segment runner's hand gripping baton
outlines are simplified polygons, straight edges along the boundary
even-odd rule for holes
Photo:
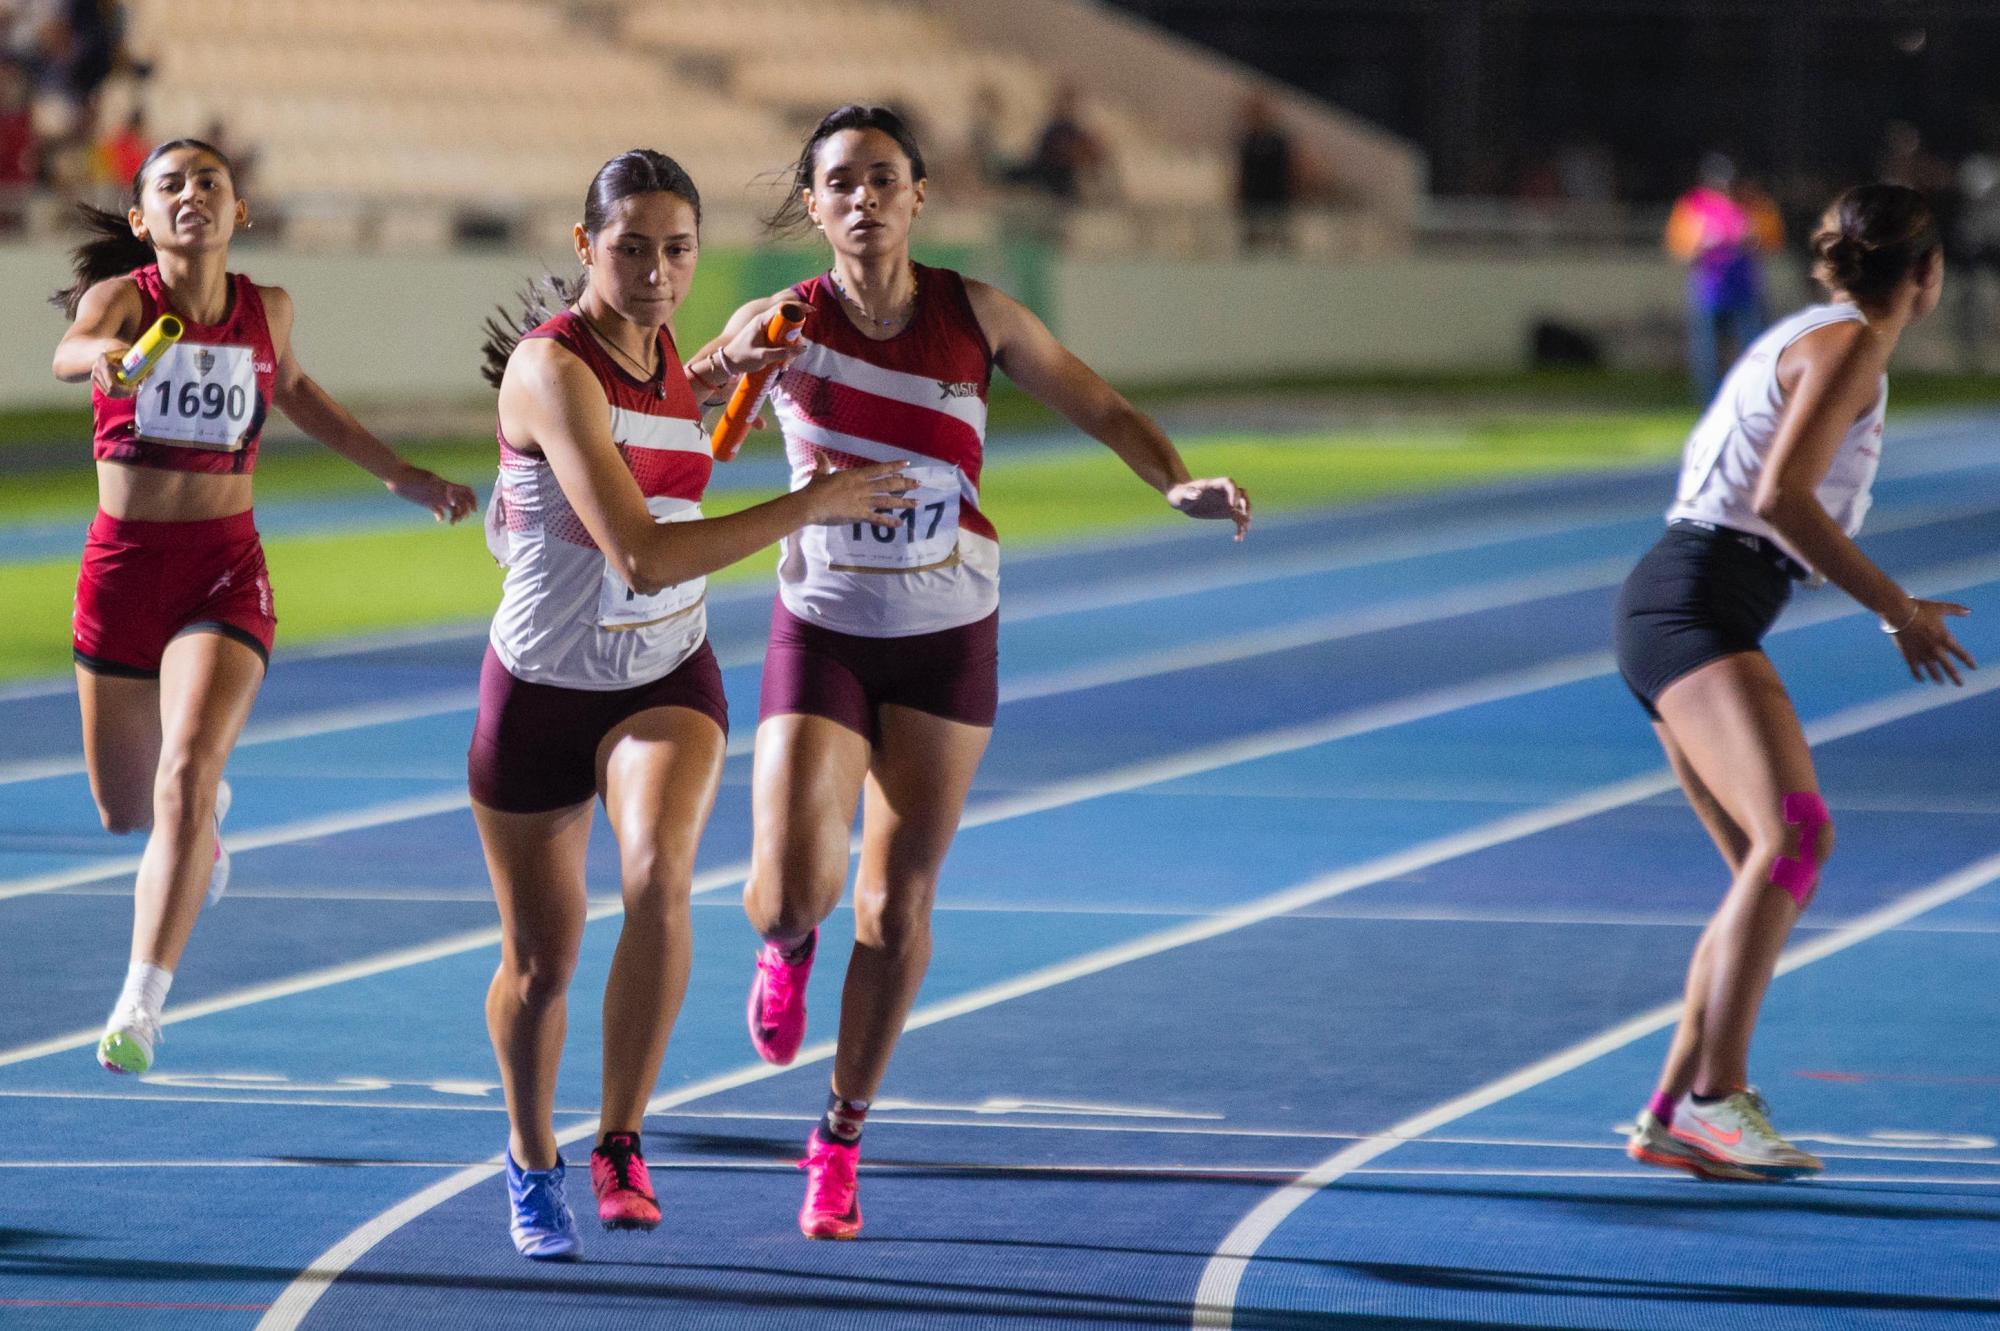
[[[711,438],[713,457],[720,462],[733,460],[740,448],[772,370],[765,368],[745,375],[738,381],[718,421]],[[765,326],[766,340],[772,347],[797,342],[810,308],[801,303],[786,301],[773,310]]]
[[[181,320],[172,315],[161,315],[129,349],[119,365],[115,376],[122,385],[135,385],[146,377],[170,348],[183,336],[184,328]]]

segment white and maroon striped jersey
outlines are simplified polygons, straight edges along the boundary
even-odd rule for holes
[[[658,679],[678,667],[705,639],[704,579],[697,578],[648,596],[633,592],[599,549],[561,490],[546,458],[514,448],[501,433],[499,481],[487,514],[488,547],[507,572],[489,639],[503,665],[523,681],[587,690],[617,690]],[[574,313],[565,311],[523,337],[553,339],[588,365],[604,389],[613,439],[657,522],[695,519],[713,465],[698,408],[670,336],[662,329],[660,378],[643,384],[616,364]]]
[[[985,618],[999,603],[997,535],[978,505],[992,355],[958,272],[918,266],[917,307],[907,327],[891,339],[871,340],[848,319],[830,279],[823,275],[795,287],[796,297],[813,308],[802,335],[806,350],[774,379],[770,397],[785,438],[794,489],[807,484],[821,455],[838,467],[908,459],[917,508],[881,522],[807,527],[786,538],[781,547],[778,590],[787,609],[808,622],[864,637],[899,637],[953,628]]]

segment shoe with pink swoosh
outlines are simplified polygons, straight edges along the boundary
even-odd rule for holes
[[[1684,1097],[1676,1104],[1670,1139],[1708,1162],[1752,1173],[1765,1180],[1782,1180],[1818,1173],[1825,1168],[1821,1160],[1784,1139],[1768,1121],[1768,1105],[1754,1088],[1744,1088],[1708,1104],[1697,1103],[1692,1096]],[[1728,1177],[1721,1173],[1710,1173],[1714,1177]]]
[[[1627,1142],[1627,1153],[1634,1161],[1660,1168],[1683,1170],[1700,1178],[1739,1181],[1768,1181],[1768,1177],[1756,1171],[1712,1158],[1694,1146],[1684,1142],[1649,1110],[1641,1110]]]
[[[808,1172],[806,1195],[799,1216],[800,1230],[810,1239],[852,1239],[863,1224],[858,1202],[858,1143],[850,1144],[826,1140],[816,1129],[809,1139],[807,1157],[798,1164]]]
[[[764,1061],[781,1067],[794,1061],[802,1044],[806,1026],[806,989],[816,951],[817,929],[809,937],[809,945],[802,960],[788,960],[777,944],[766,942],[756,957],[756,971],[748,998],[747,1021],[752,1046]]]

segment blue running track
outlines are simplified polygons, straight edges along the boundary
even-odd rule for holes
[[[481,1009],[498,933],[462,780],[482,634],[447,630],[280,653],[231,771],[233,886],[198,928],[176,984],[157,1072],[132,1082],[100,1072],[89,1052],[124,969],[136,844],[96,828],[65,681],[0,691],[0,1182],[0,1325],[11,1327],[712,1327],[1947,1328],[2000,1327],[2000,779],[2000,462],[1993,419],[1966,415],[1898,429],[1863,546],[1911,587],[1971,604],[1962,639],[1997,663],[1960,690],[1915,687],[1870,619],[1834,591],[1801,591],[1768,644],[1813,736],[1842,845],[1769,998],[1752,1065],[1783,1130],[1830,1161],[1824,1178],[1786,1185],[1708,1185],[1628,1163],[1619,1129],[1652,1088],[1689,950],[1725,879],[1607,655],[1608,611],[1619,580],[1656,533],[1671,479],[1662,468],[1553,479],[1264,520],[1244,546],[1195,524],[1009,556],[1003,612],[1003,713],[941,890],[935,962],[865,1139],[861,1239],[817,1245],[797,1235],[798,1154],[822,1100],[850,916],[830,921],[805,1054],[785,1071],[755,1061],[740,1016],[755,943],[736,902],[748,846],[747,757],[768,588],[715,597],[711,625],[737,715],[731,760],[698,866],[693,984],[646,1129],[666,1222],[652,1235],[585,1231],[586,1261],[548,1268],[513,1254],[494,1164],[506,1127]],[[587,1156],[598,1080],[597,998],[619,926],[613,844],[601,827],[556,1126]]]

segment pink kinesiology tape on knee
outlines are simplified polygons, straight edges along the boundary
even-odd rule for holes
[[[1784,796],[1781,808],[1784,822],[1799,828],[1799,855],[1779,857],[1772,866],[1770,881],[1787,891],[1803,911],[1817,886],[1820,865],[1817,842],[1820,830],[1830,823],[1830,814],[1821,796],[1813,792],[1794,792]]]

